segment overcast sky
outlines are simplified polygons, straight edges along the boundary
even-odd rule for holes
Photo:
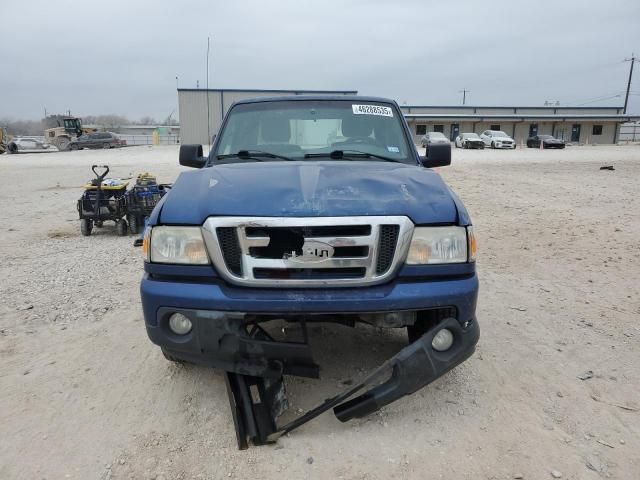
[[[467,105],[543,105],[545,100],[560,101],[562,105],[623,105],[629,65],[623,62],[634,51],[640,55],[640,2],[636,0],[603,2],[579,0],[534,1],[341,1],[333,0],[293,1],[189,1],[111,0],[107,2],[83,2],[60,0],[0,0],[3,20],[0,35],[0,117],[40,119],[45,107],[49,113],[62,113],[69,109],[77,116],[113,113],[135,119],[148,115],[164,120],[177,106],[176,75],[181,88],[204,87],[207,35],[212,39],[209,87],[214,88],[295,89],[356,89],[362,94],[390,97],[402,104],[460,105],[463,87],[469,90]],[[629,110],[640,114],[640,67],[637,63]]]

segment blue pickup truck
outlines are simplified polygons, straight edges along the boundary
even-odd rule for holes
[[[196,168],[182,173],[152,213],[142,241],[145,259],[141,294],[147,333],[168,360],[213,366],[226,372],[227,386],[239,447],[270,442],[331,408],[341,422],[366,415],[405,395],[415,392],[471,356],[480,335],[475,313],[478,287],[475,265],[476,243],[471,221],[464,205],[432,168],[451,164],[450,144],[427,144],[426,156],[419,155],[397,103],[387,99],[358,96],[291,96],[240,101],[231,106],[206,157],[201,145],[181,145],[179,164]],[[406,329],[408,345],[364,378],[312,410],[282,426],[276,421],[287,406],[283,375],[318,378],[320,370],[313,357],[308,332],[309,323],[332,322],[351,326],[362,322],[379,328]],[[300,340],[278,337],[278,322],[297,323],[302,333]]]

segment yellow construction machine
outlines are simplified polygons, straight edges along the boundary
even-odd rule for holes
[[[65,117],[56,119],[58,126],[44,130],[45,142],[52,144],[59,150],[62,151],[67,149],[71,141],[75,140],[81,135],[95,132],[96,129],[82,127],[81,119],[76,117]]]

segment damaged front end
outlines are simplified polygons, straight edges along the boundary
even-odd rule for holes
[[[260,445],[276,441],[280,436],[293,430],[331,409],[341,422],[365,416],[402,397],[411,394],[430,383],[471,356],[479,337],[479,328],[475,320],[460,323],[455,317],[455,308],[439,308],[417,312],[409,311],[347,315],[311,315],[285,318],[300,325],[301,338],[297,341],[285,341],[273,337],[262,325],[282,316],[191,310],[179,310],[180,314],[187,316],[192,322],[194,335],[181,340],[180,350],[168,352],[188,361],[191,357],[189,351],[193,351],[193,360],[218,367],[226,371],[226,383],[239,449],[246,449],[250,444]],[[277,419],[288,407],[283,375],[319,378],[319,366],[314,362],[308,336],[308,324],[317,321],[337,323],[353,326],[356,321],[363,321],[379,327],[408,327],[411,343],[370,373],[362,381],[351,383],[348,389],[326,400],[316,407],[292,421],[279,425]],[[159,316],[159,333],[176,309],[167,310]]]

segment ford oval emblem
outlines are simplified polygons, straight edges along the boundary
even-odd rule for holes
[[[334,247],[326,243],[312,240],[305,240],[305,241],[302,247],[302,254],[298,255],[295,251],[285,255],[286,258],[293,262],[304,263],[308,263],[321,262],[333,257],[334,253]]]

